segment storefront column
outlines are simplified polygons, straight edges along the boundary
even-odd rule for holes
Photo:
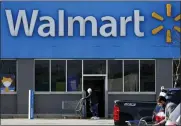
[[[161,86],[164,86],[166,88],[172,88],[173,83],[172,78],[172,60],[170,59],[157,59],[156,62],[156,92],[157,96],[159,95]]]
[[[17,61],[18,65],[16,66],[18,66],[17,71],[18,72],[17,77],[18,81],[17,82],[17,114],[28,114],[28,90],[33,89],[34,91],[34,60],[32,59],[18,59]]]

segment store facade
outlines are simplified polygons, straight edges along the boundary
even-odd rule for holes
[[[35,114],[40,115],[49,115],[53,116],[62,115],[75,115],[74,109],[77,101],[84,95],[84,91],[89,87],[94,88],[100,92],[101,103],[103,105],[102,117],[107,117],[112,114],[112,108],[115,100],[151,101],[155,101],[161,86],[169,87],[173,87],[173,77],[175,70],[175,63],[180,56],[180,42],[175,36],[179,33],[180,21],[179,23],[180,6],[179,2],[127,2],[119,1],[115,2],[95,1],[73,2],[57,1],[52,2],[48,1],[30,2],[20,1],[22,2],[12,1],[7,2],[1,2],[1,81],[1,91],[3,92],[1,98],[1,111],[3,115],[26,115],[28,112],[28,90],[32,89],[35,90]],[[7,80],[13,83],[7,89],[4,83]]]

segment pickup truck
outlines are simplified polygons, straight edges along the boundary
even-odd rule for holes
[[[113,114],[114,124],[117,126],[127,126],[127,123],[126,125],[125,121],[130,120],[138,120],[142,118],[143,117],[148,116],[152,116],[153,112],[154,109],[156,105],[156,101],[150,102],[143,102],[125,101],[115,100],[114,103]],[[174,99],[173,100],[175,101],[176,99],[179,103],[180,101],[181,93],[181,89],[179,88],[170,88],[166,89],[162,89],[161,93],[162,92],[164,92],[168,95],[166,96],[173,96],[170,100]],[[168,99],[167,101],[169,101]]]
[[[143,117],[147,116],[151,116],[153,113],[153,109],[155,108],[156,104],[156,102],[141,102],[127,101],[123,101],[115,100],[114,103],[114,114],[113,112],[114,124],[117,126],[127,126],[125,122],[125,121],[130,120],[138,120],[142,118]]]

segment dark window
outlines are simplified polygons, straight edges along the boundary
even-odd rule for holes
[[[16,60],[0,60],[0,78],[1,82],[0,80],[1,92],[7,91],[5,92],[16,91]]]
[[[50,91],[49,80],[49,60],[35,60],[35,91]]]
[[[106,61],[104,60],[84,60],[84,74],[106,74]]]
[[[130,92],[128,91],[133,92],[138,92],[139,90],[139,61],[137,60],[124,60],[124,91],[126,92]]]
[[[155,61],[153,60],[141,60],[140,63],[140,91],[143,92],[154,92],[155,90]]]
[[[68,60],[67,63],[67,91],[81,91],[82,89],[82,61],[80,60]]]
[[[179,60],[173,60],[173,88],[175,84],[175,82],[177,82],[177,86],[180,87],[181,87],[181,65],[180,67],[181,63]]]
[[[66,75],[65,77],[66,71],[66,61],[64,60],[52,60],[51,63],[51,91],[66,91]]]
[[[123,68],[122,70],[123,65],[122,64],[122,60],[109,60],[108,63],[108,70],[109,68],[108,73],[108,81],[109,91],[123,91],[123,70],[122,72]]]

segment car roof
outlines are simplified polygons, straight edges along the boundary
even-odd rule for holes
[[[181,90],[181,88],[166,88],[163,90],[172,91],[176,91]]]

